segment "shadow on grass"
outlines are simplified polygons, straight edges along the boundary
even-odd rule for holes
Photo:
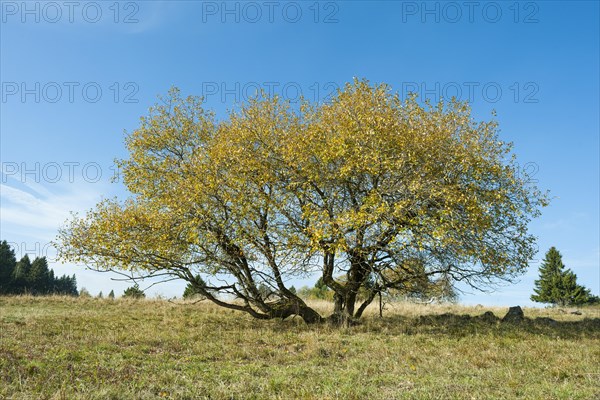
[[[575,321],[558,321],[547,317],[525,318],[518,322],[505,322],[490,312],[477,316],[449,313],[437,315],[427,315],[416,317],[390,316],[382,318],[379,323],[373,321],[369,324],[376,330],[378,325],[386,332],[412,335],[417,334],[435,334],[453,337],[461,337],[479,334],[493,334],[503,336],[510,336],[516,334],[531,334],[558,337],[566,339],[589,338],[600,338],[600,318],[587,318]]]
[[[357,325],[346,328],[332,326],[328,324],[305,325],[300,318],[274,321],[266,327],[264,321],[252,323],[256,328],[270,330],[275,332],[306,331],[324,330],[334,332],[342,331],[347,334],[360,333],[370,333],[386,335],[411,335],[424,334],[458,338],[479,335],[491,335],[511,337],[518,336],[540,335],[565,339],[592,338],[600,339],[600,318],[587,318],[575,321],[559,321],[547,317],[525,318],[518,322],[505,322],[489,311],[481,315],[475,316],[464,314],[456,314],[452,313],[425,315],[416,317],[397,315],[386,316],[382,318],[371,316],[359,321]]]

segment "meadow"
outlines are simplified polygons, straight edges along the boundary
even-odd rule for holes
[[[0,298],[0,398],[7,399],[419,399],[600,399],[600,308],[581,308],[581,315],[571,314],[570,309],[524,308],[526,320],[518,324],[503,323],[498,318],[481,318],[486,310],[501,318],[508,308],[470,307],[455,305],[418,305],[407,303],[389,304],[381,319],[376,307],[368,310],[361,324],[341,329],[324,324],[308,326],[298,319],[262,321],[203,302],[193,304],[174,301],[21,296]],[[316,305],[322,312],[331,306],[324,302]]]

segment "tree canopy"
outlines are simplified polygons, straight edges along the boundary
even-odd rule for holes
[[[334,320],[358,319],[377,293],[406,288],[423,281],[463,282],[480,289],[521,275],[535,252],[535,240],[526,227],[547,202],[547,195],[537,189],[517,163],[510,144],[499,139],[496,121],[475,122],[466,103],[455,101],[420,104],[415,96],[403,100],[385,84],[373,85],[362,79],[348,84],[325,104],[301,103],[297,108],[277,97],[262,96],[248,102],[221,121],[203,107],[202,97],[184,97],[175,88],[141,120],[140,127],[125,137],[130,157],[118,162],[131,195],[126,201],[104,200],[84,216],[75,215],[59,232],[57,247],[62,259],[95,265],[98,269],[128,271],[133,276],[160,276],[187,280],[209,301],[265,319],[298,315],[310,323],[324,319],[288,288],[291,279],[318,271],[325,285],[334,292]],[[369,295],[357,305],[359,289],[367,287]],[[267,299],[260,285],[272,290]]]

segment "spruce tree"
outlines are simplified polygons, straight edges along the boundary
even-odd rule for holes
[[[110,299],[114,299],[115,297],[114,290],[111,290],[108,295],[109,300]]]
[[[54,274],[54,272],[51,268],[48,273],[47,281],[48,287],[47,289],[49,293],[53,294],[57,294],[57,279]]]
[[[531,297],[531,301],[546,303],[556,304],[561,297],[562,289],[562,274],[564,267],[561,254],[559,252],[555,247],[551,247],[546,254],[539,269],[539,279],[535,281],[534,293]]]
[[[330,289],[329,288],[325,283],[322,277],[319,277],[312,290],[314,297],[315,297],[319,299],[326,299],[327,297],[327,293]]]
[[[0,294],[7,294],[12,293],[13,289],[13,279],[14,271],[16,264],[16,257],[14,251],[10,246],[6,240],[0,242]]]
[[[576,274],[569,269],[565,270],[565,266],[562,261],[562,255],[555,247],[551,247],[547,253],[539,269],[540,277],[535,283],[534,293],[531,297],[532,301],[564,306],[567,305],[578,305],[590,302],[591,296],[589,289],[577,284],[576,279]]]
[[[27,293],[31,292],[29,282],[29,278],[31,267],[31,261],[26,253],[16,264],[13,275],[14,279],[13,284],[13,289],[15,293]]]
[[[136,299],[145,298],[145,293],[140,289],[138,284],[135,284],[135,285],[126,289],[123,294],[123,297],[128,298],[132,298]]]
[[[584,304],[589,302],[591,294],[589,289],[577,284],[577,277],[575,273],[570,270],[566,270],[562,278],[562,285],[564,289],[564,296],[561,302],[566,305],[579,305]]]
[[[184,291],[183,296],[184,299],[189,299],[197,297],[199,297],[200,294],[197,288],[197,286],[201,286],[202,287],[206,286],[206,284],[204,280],[199,276],[201,275],[196,275],[195,278],[196,281],[193,285],[192,282],[188,283]]]
[[[47,262],[46,257],[36,257],[32,263],[27,278],[27,282],[29,290],[33,294],[46,294],[51,290],[52,283],[48,282],[49,276],[49,271]]]
[[[78,290],[77,289],[77,283],[75,274],[73,274],[71,278],[68,280],[69,284],[68,288],[68,292],[67,294],[75,296],[78,296],[79,294]]]

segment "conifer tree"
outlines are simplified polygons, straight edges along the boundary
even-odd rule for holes
[[[577,284],[577,279],[576,274],[569,269],[565,270],[565,266],[562,261],[562,255],[555,247],[551,247],[547,253],[539,269],[540,277],[535,283],[534,293],[531,297],[532,301],[562,306],[569,305],[578,305],[587,303],[591,301],[592,297],[589,289]]]
[[[8,294],[12,292],[13,279],[14,271],[16,263],[16,257],[14,251],[10,246],[6,240],[0,242],[0,294]]]
[[[36,257],[32,263],[27,278],[27,286],[31,294],[46,294],[50,292],[52,285],[49,281],[49,271],[47,262],[46,257]]]
[[[189,282],[186,287],[183,294],[183,298],[185,299],[189,299],[200,296],[200,293],[197,288],[200,284],[200,286],[204,286],[206,285],[204,281],[200,276],[201,275],[196,275],[195,278],[195,282]]]
[[[566,270],[562,277],[562,286],[564,289],[564,295],[562,299],[562,303],[566,305],[579,305],[584,304],[590,302],[591,295],[590,290],[578,284],[577,283],[577,277],[575,273],[570,270]]]
[[[13,290],[18,293],[30,292],[28,282],[31,266],[31,261],[26,253],[16,264],[13,275],[14,278],[13,283]]]
[[[68,292],[67,294],[77,296],[79,295],[77,288],[77,283],[75,274],[73,274],[69,281]]]
[[[127,297],[136,299],[145,298],[145,293],[140,289],[138,284],[135,284],[135,285],[126,289],[123,294],[123,297]]]

